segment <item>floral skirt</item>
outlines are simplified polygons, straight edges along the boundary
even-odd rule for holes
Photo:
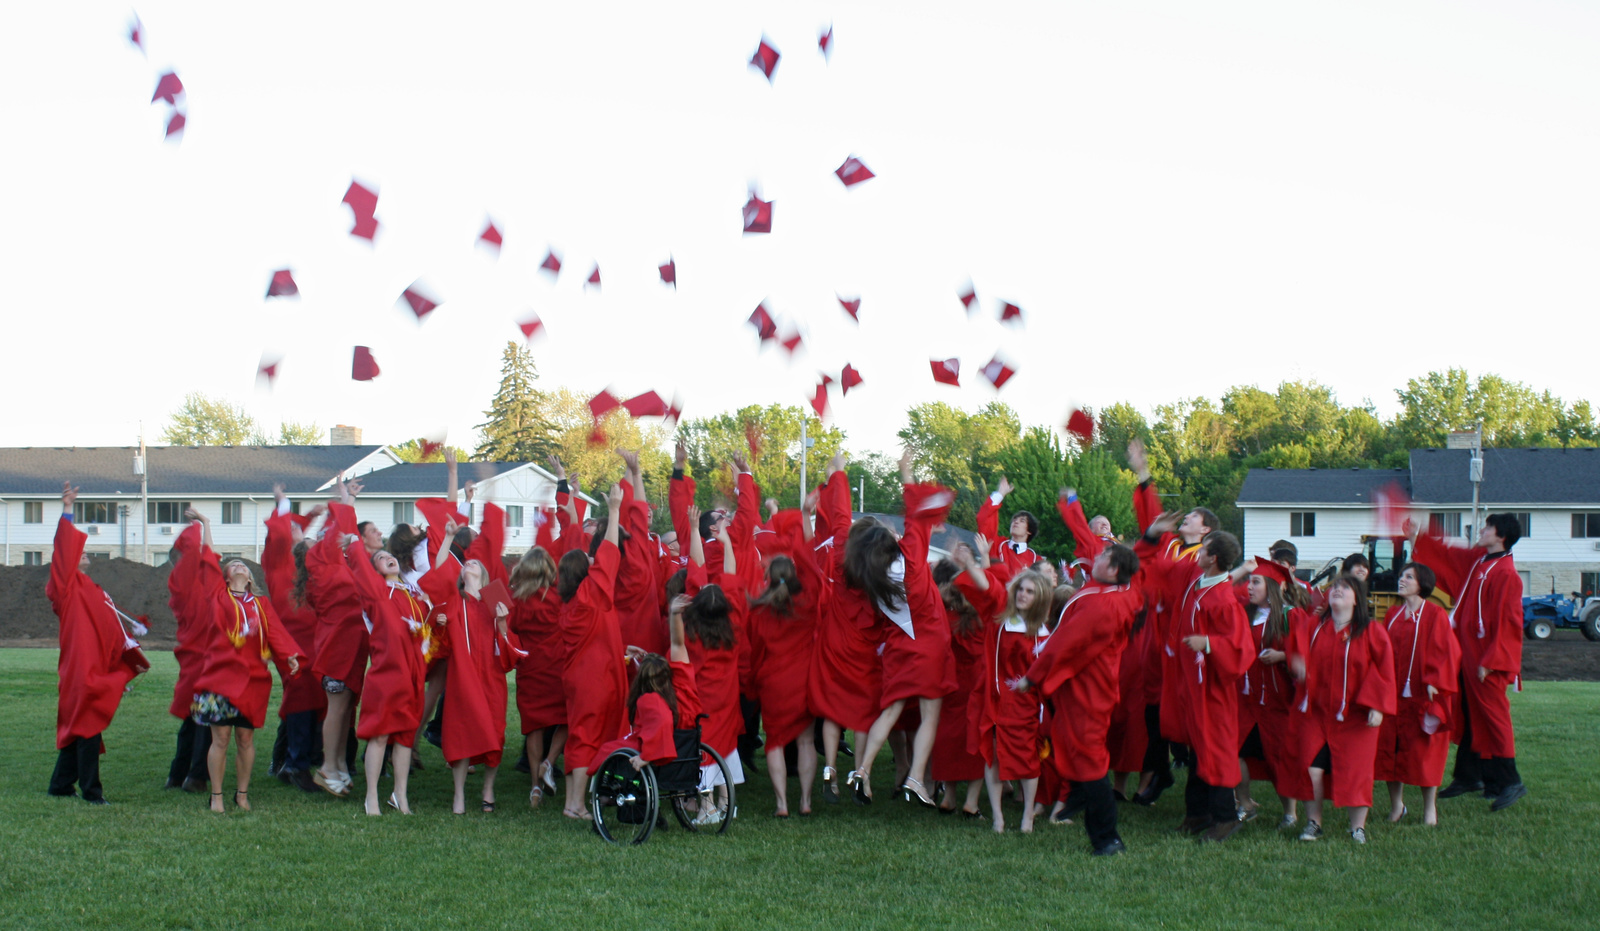
[[[197,725],[252,728],[251,724],[228,699],[214,692],[195,693],[190,709],[192,718]]]

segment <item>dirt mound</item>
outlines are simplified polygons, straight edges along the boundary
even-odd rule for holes
[[[1523,649],[1523,679],[1530,681],[1600,681],[1600,642],[1589,642],[1576,631],[1558,631],[1547,641],[1524,640]]]

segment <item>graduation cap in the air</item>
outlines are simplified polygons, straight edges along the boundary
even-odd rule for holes
[[[939,383],[955,386],[959,386],[959,370],[960,366],[958,357],[944,360],[930,360],[931,369],[934,380]]]
[[[676,272],[675,259],[670,257],[668,262],[658,266],[661,283],[670,284],[676,289]]]
[[[783,349],[792,357],[802,343],[802,337],[799,331],[796,330],[786,336],[782,337],[779,341]]]
[[[675,394],[671,402],[667,405],[664,417],[668,420],[676,422],[681,418],[682,410],[682,404],[680,398]]]
[[[414,314],[419,323],[442,303],[427,293],[422,281],[418,279],[403,291],[397,303],[405,306]]]
[[[666,416],[668,407],[656,391],[650,390],[622,402],[622,407],[627,410],[629,414],[636,418],[650,416]]]
[[[744,233],[771,233],[773,206],[773,202],[761,200],[753,190],[743,208]]]
[[[974,285],[969,281],[964,290],[960,292],[958,296],[964,308],[969,315],[973,312],[976,299],[976,294]]]
[[[846,364],[842,370],[840,378],[841,394],[847,396],[848,392],[851,388],[862,384],[864,380],[857,370],[851,364]]]
[[[596,262],[591,273],[586,280],[585,285],[586,288],[591,285],[597,288],[601,286],[600,266]]]
[[[824,56],[826,60],[831,61],[831,51],[833,40],[833,27],[831,23],[823,31],[819,33],[818,43],[819,49]]]
[[[850,155],[835,172],[844,186],[848,188],[875,177],[874,173],[859,159],[855,155]]]
[[[353,180],[341,201],[351,208],[354,220],[351,235],[369,240],[373,239],[379,225],[375,215],[378,198],[377,192]]]
[[[258,365],[258,380],[264,379],[269,389],[274,385],[282,360],[282,356],[266,353],[264,352]]]
[[[1080,439],[1085,446],[1092,445],[1095,428],[1095,423],[1089,415],[1080,409],[1073,409],[1065,425],[1066,431]]]
[[[551,248],[547,250],[547,254],[540,266],[541,271],[549,273],[550,277],[554,280],[558,279],[562,264],[558,255]]]
[[[999,320],[1004,323],[1011,322],[1016,322],[1020,323],[1023,313],[1021,308],[1016,304],[1009,302],[1003,302],[999,314]]]
[[[526,318],[517,322],[518,327],[526,340],[531,340],[535,335],[543,329],[544,325],[541,319],[536,313],[530,312]]]
[[[982,373],[994,386],[998,390],[1015,375],[1016,370],[1004,361],[1000,355],[996,354],[990,362],[982,368]]]
[[[762,301],[754,310],[746,322],[756,328],[759,338],[763,343],[774,338],[777,332],[776,322]]]
[[[753,67],[759,69],[771,84],[773,73],[781,56],[777,49],[772,45],[764,34],[749,64]]]
[[[592,415],[597,423],[609,412],[622,406],[622,402],[613,395],[606,388],[589,400],[588,405]]]
[[[848,299],[835,295],[844,310],[855,320],[859,322],[859,312],[861,301],[859,297]]]
[[[353,351],[352,370],[352,379],[359,381],[369,381],[378,376],[381,370],[369,347],[363,346],[355,346]]]
[[[298,295],[299,291],[297,284],[293,278],[291,269],[286,268],[273,271],[265,297],[269,298],[278,297],[293,297]]]
[[[176,106],[176,98],[184,93],[184,87],[181,81],[175,73],[169,71],[160,76],[151,100],[151,104],[158,100],[163,100],[170,105]]]
[[[827,387],[827,383],[819,383],[815,389],[810,403],[819,418],[824,417],[826,413],[828,400]]]
[[[497,256],[503,245],[503,235],[491,217],[486,222],[485,228],[478,237],[478,241],[493,249]]]
[[[183,112],[174,110],[169,119],[165,131],[164,138],[169,139],[182,133],[186,125],[186,116]]]
[[[138,48],[143,53],[145,53],[142,21],[135,15],[129,29],[128,37],[130,42]]]

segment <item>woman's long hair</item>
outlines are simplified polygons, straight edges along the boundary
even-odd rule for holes
[[[1344,574],[1337,577],[1329,587],[1330,596],[1334,588],[1343,587],[1348,589],[1355,595],[1350,627],[1350,638],[1353,639],[1362,635],[1370,623],[1371,617],[1365,584],[1358,578],[1349,574]]]
[[[863,519],[852,526],[846,544],[844,559],[844,576],[847,585],[866,594],[874,602],[881,605],[891,605],[905,600],[904,584],[889,577],[889,569],[901,555],[899,543],[891,530],[874,520]]]
[[[292,552],[295,568],[295,582],[292,594],[293,603],[300,608],[309,607],[307,591],[309,583],[309,572],[306,562],[306,557],[314,541],[303,539],[292,546]]]
[[[668,706],[676,728],[677,706],[670,666],[667,660],[658,654],[650,653],[638,659],[638,671],[630,687],[626,702],[627,714],[630,725],[635,722],[638,701],[644,694],[653,693],[660,695]]]
[[[558,571],[555,562],[542,547],[538,545],[528,548],[510,574],[509,586],[512,597],[519,599],[530,599],[557,582]]]
[[[1012,580],[1008,588],[1008,600],[1006,614],[1003,620],[1015,617],[1022,621],[1029,635],[1036,636],[1045,625],[1050,613],[1052,605],[1053,591],[1047,587],[1043,576],[1036,571],[1029,569],[1018,573]],[[1018,611],[1016,594],[1019,587],[1025,581],[1031,582],[1034,593],[1033,599],[1026,611]]]
[[[939,590],[951,627],[953,636],[958,638],[972,634],[982,626],[982,618],[954,580],[964,571],[950,559],[944,559],[933,566],[932,577]]]
[[[720,586],[713,584],[702,587],[682,613],[686,638],[697,641],[708,649],[718,650],[733,649],[736,643],[735,634],[731,623],[729,603],[725,594]]]
[[[426,534],[415,526],[403,523],[396,526],[387,540],[386,549],[397,560],[402,575],[415,571],[413,555],[418,544],[426,540]]]
[[[1262,640],[1263,647],[1277,647],[1287,636],[1289,607],[1286,603],[1285,589],[1274,579],[1262,575],[1256,577],[1261,579],[1264,588],[1267,616],[1263,631]]]
[[[766,570],[767,589],[757,598],[749,599],[749,604],[752,608],[760,606],[770,609],[775,616],[783,617],[793,616],[792,597],[802,591],[802,586],[796,565],[790,557],[783,555],[773,557]]]
[[[563,603],[570,602],[589,573],[590,564],[588,556],[582,551],[574,549],[566,552],[561,558],[557,567],[558,585],[558,595]]]

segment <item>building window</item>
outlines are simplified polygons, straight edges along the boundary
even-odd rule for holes
[[[243,560],[245,555],[241,552],[223,552],[219,554],[220,561],[225,562],[229,560]]]
[[[1582,597],[1587,598],[1600,593],[1600,572],[1580,572],[1580,593]]]
[[[184,513],[190,506],[189,502],[158,501],[148,503],[147,514],[148,522],[154,524],[175,524],[187,522]]]
[[[28,566],[39,566],[44,564],[42,551],[23,551],[23,565]],[[1586,576],[1591,574],[1585,574]]]
[[[1315,537],[1315,512],[1291,512],[1289,537]]]
[[[524,518],[523,506],[517,505],[507,505],[505,509],[506,527],[522,527]]]
[[[82,524],[115,524],[117,520],[117,505],[112,502],[95,502],[77,501],[74,505],[74,522]]]
[[[38,502],[23,502],[23,522],[26,524],[41,524],[43,521],[42,517],[43,513],[43,502]]]
[[[397,501],[393,503],[393,525],[405,524],[410,525],[415,523],[415,506],[413,502]]]
[[[1532,516],[1530,512],[1516,512],[1512,514],[1518,521],[1521,532],[1521,539],[1529,539],[1532,535]]]
[[[1572,513],[1572,528],[1571,537],[1576,538],[1600,538],[1600,513]]]
[[[1462,533],[1462,515],[1458,512],[1431,512],[1429,516],[1429,535],[1443,537],[1460,537]]]
[[[290,513],[297,515],[301,515],[301,502],[298,500],[290,500]]]
[[[242,524],[242,506],[243,502],[235,501],[226,501],[222,503],[222,524]]]

